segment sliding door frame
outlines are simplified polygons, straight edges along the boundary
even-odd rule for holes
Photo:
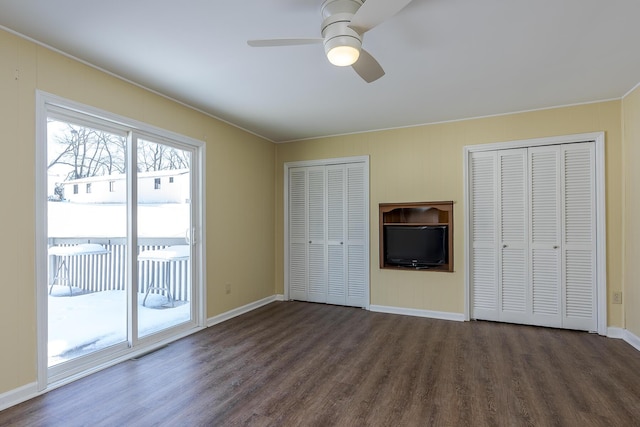
[[[206,155],[204,142],[125,117],[72,101],[41,91],[36,91],[36,173],[35,206],[36,234],[35,238],[37,358],[37,392],[47,391],[141,354],[148,352],[203,329],[206,325],[206,266],[205,193],[205,163]],[[47,118],[52,110],[66,111],[70,116],[76,115],[98,123],[103,122],[117,129],[127,129],[129,150],[134,150],[127,157],[127,245],[132,248],[137,239],[137,226],[133,214],[137,200],[137,186],[136,173],[130,174],[135,166],[136,148],[130,145],[139,137],[150,137],[160,142],[171,142],[172,146],[184,148],[193,153],[190,166],[191,206],[191,234],[190,238],[191,252],[191,320],[187,322],[149,336],[138,338],[136,306],[136,295],[130,292],[127,298],[128,331],[127,342],[94,358],[88,363],[79,363],[66,371],[52,376],[47,361],[48,339],[48,285],[48,263],[47,160]],[[135,254],[127,253],[127,289],[135,289],[138,268]]]

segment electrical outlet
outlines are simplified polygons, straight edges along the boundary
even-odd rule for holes
[[[232,284],[229,283],[225,284],[225,292],[226,294],[230,294],[231,292],[231,285]]]
[[[613,304],[622,304],[622,292],[620,291],[615,291],[617,292],[613,292]]]

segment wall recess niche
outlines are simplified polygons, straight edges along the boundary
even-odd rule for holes
[[[442,271],[453,272],[453,201],[439,201],[433,202],[398,203],[379,203],[379,250],[380,268],[387,269],[393,269],[427,271]]]

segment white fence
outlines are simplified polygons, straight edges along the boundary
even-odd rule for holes
[[[126,242],[125,238],[115,239],[107,239],[93,238],[89,239],[55,238],[49,238],[48,246],[69,246],[84,243],[99,243],[109,252],[105,254],[93,254],[78,256],[49,256],[49,286],[53,282],[55,274],[63,261],[66,262],[65,283],[55,282],[66,287],[68,279],[70,285],[81,289],[85,292],[98,292],[112,290],[125,290],[127,286],[127,265]],[[159,284],[166,284],[174,300],[179,301],[187,301],[191,300],[191,294],[189,260],[180,260],[166,263],[153,261],[139,261],[137,280],[138,292],[144,294],[149,286],[153,286],[150,293],[160,293]],[[174,238],[146,238],[138,240],[138,254],[143,251],[161,249],[171,245],[184,244],[184,239]]]

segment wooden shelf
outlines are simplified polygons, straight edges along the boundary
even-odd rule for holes
[[[435,202],[393,203],[379,203],[379,250],[380,268],[387,269],[399,269],[425,271],[444,271],[453,272],[453,201],[439,201]],[[446,263],[426,268],[406,267],[386,264],[384,254],[385,254],[384,227],[389,225],[398,226],[445,226],[447,234],[447,250],[445,262]]]

